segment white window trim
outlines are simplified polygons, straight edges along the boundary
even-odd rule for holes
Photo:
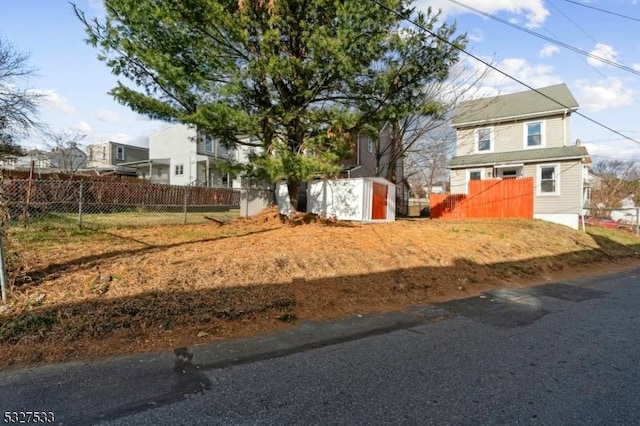
[[[546,147],[546,120],[534,120],[528,121],[523,123],[523,149],[537,149]],[[529,146],[528,143],[528,125],[536,123],[540,123],[541,139],[541,144],[537,145]]]
[[[519,178],[523,177],[524,169],[522,164],[516,164],[512,165],[506,165],[494,166],[494,177],[497,178],[504,179],[504,173],[503,175],[504,170],[515,170],[516,172],[515,178]]]
[[[560,190],[560,183],[561,169],[559,163],[554,163],[550,164],[541,164],[537,165],[536,172],[536,196],[559,196],[561,191]],[[541,181],[542,176],[541,169],[548,167],[556,167],[555,180],[555,192],[542,192],[542,188]]]
[[[474,130],[474,153],[490,153],[494,152],[495,142],[494,127],[481,127],[483,128],[478,128]],[[480,130],[489,130],[490,138],[489,150],[485,150],[479,151],[479,138],[478,134]]]
[[[374,149],[374,144],[373,140],[369,139],[367,141],[367,152],[372,153],[373,153]]]
[[[474,172],[480,172],[481,181],[485,179],[485,169],[467,169],[466,172],[466,183],[469,184],[467,183],[471,180],[470,178],[470,174]]]
[[[203,144],[203,151],[206,153],[210,154],[214,152],[214,147],[215,141],[213,137],[209,135],[205,135],[204,137]],[[211,141],[210,148],[211,149],[207,149],[207,141],[209,140]]]
[[[184,174],[184,164],[176,164],[174,167],[174,174],[177,176],[183,176]],[[180,173],[177,172],[180,171]]]
[[[120,146],[117,146],[116,149],[116,159],[119,160],[124,160],[125,158],[125,151],[124,147]]]

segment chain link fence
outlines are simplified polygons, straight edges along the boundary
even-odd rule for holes
[[[12,224],[18,222],[25,224],[35,221],[54,219],[72,221],[77,221],[78,225],[107,226],[135,226],[147,224],[182,224],[204,222],[223,212],[233,216],[240,207],[240,191],[228,188],[215,188],[153,184],[146,181],[132,182],[81,180],[53,180],[5,179],[2,183],[2,189]]]

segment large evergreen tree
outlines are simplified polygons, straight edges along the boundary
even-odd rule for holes
[[[74,5],[77,16],[84,22],[89,35],[88,41],[100,51],[99,57],[119,76],[125,78],[110,92],[115,98],[135,111],[153,118],[193,124],[231,146],[241,142],[239,135],[254,135],[265,151],[254,162],[254,171],[264,173],[273,180],[287,179],[290,194],[295,198],[299,183],[314,174],[329,174],[339,170],[339,160],[350,152],[350,131],[367,128],[378,129],[388,120],[419,111],[429,114],[437,110],[437,105],[422,99],[421,88],[430,81],[446,79],[450,66],[458,60],[457,48],[465,42],[463,37],[453,38],[454,29],[439,22],[431,13],[414,13],[408,0],[357,1],[311,0],[105,0],[106,16],[104,20],[90,19]],[[401,18],[409,16],[432,33],[408,27]]]

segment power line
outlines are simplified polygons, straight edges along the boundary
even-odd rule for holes
[[[408,22],[442,42],[458,50],[489,68],[548,99],[564,108],[569,110],[570,108],[557,100],[543,93],[517,78],[489,63],[479,57],[452,43],[448,39],[443,37],[424,27],[413,20],[409,17],[403,15],[381,3],[377,0],[373,0],[377,5],[400,18]],[[574,111],[575,114],[611,132],[640,145],[640,141],[639,141],[621,133],[577,111]]]
[[[561,10],[556,6],[550,2],[548,3],[553,7],[566,19],[570,22],[581,31],[594,42],[597,43],[597,41],[586,31],[574,21],[570,18]],[[598,73],[601,77],[606,78],[605,74],[594,66],[595,65],[590,64],[588,60],[582,57],[578,57],[591,68]],[[557,39],[558,39],[557,35],[552,32],[544,26],[542,26],[546,31]],[[513,0],[511,1],[519,8],[521,7]]]
[[[597,60],[612,66],[640,76],[640,72],[630,67],[585,51],[565,43],[544,35],[512,23],[488,13],[467,5],[455,0],[449,0],[450,2],[489,18],[527,33],[547,41],[586,56],[593,59]]]
[[[595,43],[599,43],[598,42],[592,35],[585,30],[573,20],[559,8],[552,3],[553,2],[548,2],[548,4],[554,8],[556,10],[566,19],[570,22],[583,33]]]
[[[570,3],[587,8],[595,10],[601,12],[624,18],[635,21],[640,22],[640,19],[626,15],[621,14],[607,10],[599,8],[582,3],[570,0],[564,0],[569,3]]]

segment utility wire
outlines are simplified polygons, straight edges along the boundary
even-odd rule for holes
[[[569,3],[570,3],[587,8],[595,10],[601,12],[624,18],[635,21],[640,22],[640,19],[626,15],[621,14],[607,10],[599,8],[575,1],[569,0],[564,0]]]
[[[553,7],[566,19],[586,35],[593,41],[596,43],[598,42],[587,32],[575,22],[571,19],[561,10],[557,6],[553,5],[550,1],[549,4]],[[586,58],[579,57],[582,61],[599,74],[601,77],[606,78],[606,75],[601,71],[591,64],[589,62]],[[557,39],[558,39],[557,35],[552,32],[544,26],[541,27],[547,31],[547,32]],[[512,2],[516,7],[521,8],[514,0]]]
[[[536,37],[540,38],[591,58],[626,71],[640,76],[640,72],[632,68],[614,61],[598,56],[575,47],[552,38],[512,23],[497,17],[488,13],[467,5],[455,0],[449,0],[450,2],[489,18],[530,34]]]
[[[543,93],[517,78],[489,63],[477,56],[454,44],[446,38],[443,37],[424,27],[413,20],[409,17],[405,16],[381,3],[377,0],[373,0],[373,2],[382,8],[395,15],[399,18],[408,22],[442,42],[458,50],[489,68],[548,99],[564,108],[570,110],[571,108],[559,101]],[[640,141],[639,141],[621,133],[604,124],[597,121],[577,111],[574,111],[575,114],[623,138],[640,145]]]
[[[598,42],[592,35],[585,30],[573,20],[559,8],[550,1],[547,3],[554,8],[556,10],[566,19],[570,22],[584,34],[589,38],[595,43],[599,43]]]

